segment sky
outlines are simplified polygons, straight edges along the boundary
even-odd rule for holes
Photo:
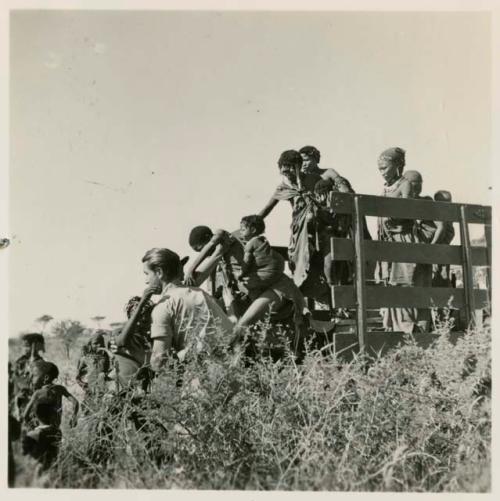
[[[183,255],[191,255],[187,241],[191,227],[201,224],[234,231],[242,216],[260,211],[280,181],[276,162],[281,151],[311,144],[322,150],[322,167],[332,167],[350,180],[357,193],[381,194],[383,182],[377,170],[376,156],[388,146],[400,146],[407,150],[407,169],[418,169],[424,177],[424,194],[432,194],[439,189],[450,189],[456,202],[490,204],[491,82],[490,22],[488,13],[183,12],[53,11],[15,11],[10,18],[10,177],[9,336],[35,327],[34,319],[46,313],[58,319],[76,318],[91,326],[90,316],[101,315],[109,322],[124,320],[123,306],[129,297],[144,290],[141,257],[151,247],[168,247]],[[282,201],[267,219],[266,234],[273,245],[287,245],[291,209]]]

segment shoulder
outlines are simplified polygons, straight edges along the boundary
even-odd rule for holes
[[[64,395],[70,394],[69,393],[66,387],[62,385],[54,385],[53,390],[59,394]]]
[[[319,173],[322,179],[327,179],[334,180],[338,177],[340,177],[337,171],[331,168],[319,168]]]

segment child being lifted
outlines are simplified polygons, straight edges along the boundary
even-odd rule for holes
[[[242,218],[240,224],[240,234],[241,238],[245,244],[242,270],[238,280],[244,281],[252,300],[256,299],[264,290],[268,289],[277,283],[282,279],[284,270],[284,260],[281,255],[272,249],[267,239],[263,234],[265,230],[265,226],[264,219],[258,215],[250,215]]]

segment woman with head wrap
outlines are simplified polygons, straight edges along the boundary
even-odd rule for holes
[[[402,174],[405,163],[405,151],[397,147],[387,149],[379,156],[378,163],[379,171],[385,181],[382,196],[393,198],[412,198],[415,192],[415,186]],[[425,270],[413,263],[398,263],[378,262],[377,267],[377,277],[379,281],[383,281],[392,286],[428,286],[428,274]],[[383,323],[386,330],[391,331],[400,331],[409,333],[417,331],[427,330],[430,317],[429,310],[413,308],[382,308]],[[414,220],[389,217],[379,217],[378,222],[378,236],[379,240],[390,242],[413,243],[423,242],[422,236],[414,230]],[[418,185],[418,178],[410,176]]]

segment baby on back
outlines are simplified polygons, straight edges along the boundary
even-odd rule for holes
[[[284,260],[280,254],[273,250],[267,239],[263,234],[265,230],[265,225],[263,217],[256,215],[242,217],[240,225],[240,234],[242,239],[245,243],[244,252],[244,262],[239,280],[247,278],[246,285],[251,299],[255,299],[265,290],[271,287],[282,279],[284,271]]]

